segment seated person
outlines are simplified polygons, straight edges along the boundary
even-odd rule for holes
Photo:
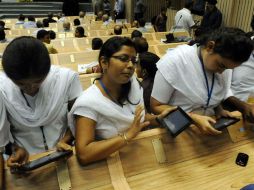
[[[42,22],[43,22],[43,26],[46,28],[50,26],[49,25],[48,19],[43,19]]]
[[[103,44],[103,42],[101,38],[93,38],[92,41],[92,50],[100,50]]]
[[[82,93],[82,88],[79,79],[79,75],[73,71],[66,68],[51,66],[49,54],[42,42],[32,37],[23,36],[15,39],[6,47],[2,61],[4,73],[0,75],[0,93],[6,108],[8,119],[11,125],[11,134],[14,141],[11,146],[14,151],[7,161],[7,165],[12,168],[19,167],[27,162],[28,156],[34,154],[44,152],[57,147],[60,150],[70,150],[73,139],[67,124],[67,113],[71,108],[76,98]],[[9,132],[7,127],[1,134]],[[9,136],[5,136],[6,141],[10,141]],[[6,144],[0,144],[1,148]]]
[[[17,25],[23,25],[25,21],[25,16],[22,14],[21,13],[18,17],[18,21],[14,24]]]
[[[5,172],[4,167],[5,169],[5,164],[4,160],[3,155],[5,151],[5,147],[9,142],[10,130],[10,126],[8,120],[7,122],[7,118],[6,109],[3,101],[2,94],[0,96],[0,132],[0,189],[5,189],[5,180],[4,176]]]
[[[33,16],[28,16],[28,21],[24,23],[23,27],[24,25],[24,28],[28,29],[29,28],[37,28],[35,20],[35,17]]]
[[[79,19],[82,24],[84,23],[84,21],[86,13],[84,11],[80,11],[79,14]]]
[[[65,15],[62,13],[58,13],[57,16],[58,20],[57,21],[58,23],[62,23],[66,21]]]
[[[47,31],[43,29],[37,32],[37,39],[41,41],[45,45],[47,49],[49,54],[55,54],[59,52],[50,44],[51,40],[50,37],[50,33]]]
[[[49,23],[56,23],[57,21],[52,18],[54,17],[53,13],[49,13],[48,15],[48,19],[47,17]]]
[[[75,135],[76,141],[75,145],[76,149],[76,153],[79,163],[83,165],[103,159],[126,145],[135,137],[136,137],[140,130],[150,124],[155,125],[159,125],[155,120],[156,117],[162,118],[173,109],[169,109],[160,115],[155,115],[145,114],[144,109],[142,88],[135,77],[133,75],[137,61],[138,63],[137,54],[133,42],[128,38],[116,37],[112,37],[103,44],[99,54],[99,63],[103,72],[102,76],[77,99],[70,113],[71,118],[70,123],[72,130]]]
[[[75,33],[76,34],[74,34],[76,38],[80,38],[87,37],[85,34],[85,31],[83,27],[82,26],[78,26],[77,28],[76,26]]]
[[[0,43],[8,43],[11,41],[6,39],[6,35],[4,29],[0,28]]]
[[[208,116],[215,115],[217,118],[222,117],[234,117],[229,111],[222,109],[221,102],[232,97],[234,98],[232,93],[230,90],[230,83],[231,69],[233,69],[248,59],[253,49],[253,45],[250,39],[246,36],[244,32],[239,29],[231,28],[222,28],[203,36],[202,40],[200,40],[200,46],[194,45],[195,46],[181,45],[173,50],[166,53],[157,64],[158,70],[155,77],[151,100],[151,110],[155,113],[160,113],[165,109],[172,106],[180,106],[188,113],[202,133],[215,135],[222,133],[211,126],[217,121]],[[239,107],[244,115],[252,113],[251,110],[252,108],[246,104],[242,104]],[[236,105],[242,103],[238,100],[231,104]]]
[[[10,28],[6,28],[5,26],[5,22],[1,20],[0,21],[0,29],[9,30],[10,30]]]
[[[48,31],[50,36],[50,40],[55,40],[56,38],[56,33],[52,30],[50,30]]]
[[[110,22],[109,21],[109,16],[106,14],[104,14],[102,18],[103,24],[103,25],[107,26]]]
[[[140,18],[142,19],[139,19],[138,23],[139,21],[139,25],[138,30],[143,33],[147,33],[148,31],[148,30],[145,26],[146,22],[144,18]]]
[[[79,18],[78,20],[77,18],[73,20],[74,27],[75,26],[79,26],[81,24]]]
[[[142,37],[142,32],[141,32],[138,30],[134,30],[131,34],[131,39],[134,40],[132,39],[137,38],[140,37],[138,38]]]
[[[121,35],[122,33],[122,26],[120,25],[115,25],[114,28],[114,35]]]
[[[137,38],[139,37],[135,38],[132,40],[134,44],[135,48],[138,54],[139,53],[147,52],[149,48],[149,45],[145,37]]]
[[[150,108],[150,99],[154,81],[155,73],[156,75],[157,69],[156,64],[160,59],[156,54],[149,52],[144,52],[139,54],[139,58],[140,60],[136,68],[137,77],[142,79],[141,83],[141,87],[142,85],[144,91],[143,92],[144,102],[146,110],[149,113],[151,113]]]
[[[103,13],[103,11],[99,11],[95,20],[98,21],[102,21]]]
[[[131,28],[139,28],[139,22],[136,20],[134,20],[131,25]]]
[[[70,25],[71,27],[70,22],[66,21],[64,22],[63,23],[63,32],[70,32],[71,31],[70,27]]]

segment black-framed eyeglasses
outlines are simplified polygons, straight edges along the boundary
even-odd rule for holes
[[[138,55],[136,56],[130,57],[127,55],[121,55],[117,56],[110,56],[121,61],[127,63],[130,61],[134,64],[138,64],[139,60],[139,56]]]

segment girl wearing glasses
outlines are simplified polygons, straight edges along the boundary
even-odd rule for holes
[[[252,43],[248,37],[246,37],[244,32],[239,29],[229,28],[225,28],[216,30],[200,39],[199,46],[196,45],[192,46],[184,45],[180,46],[164,55],[157,64],[158,70],[155,77],[151,100],[151,108],[153,112],[158,114],[166,108],[172,106],[180,106],[187,112],[189,112],[196,125],[203,134],[220,134],[222,131],[215,130],[212,126],[216,121],[209,116],[214,114],[218,117],[224,116],[227,117],[232,117],[232,113],[225,110],[220,105],[221,102],[226,99],[232,99],[233,95],[229,88],[231,83],[231,69],[235,68],[248,59],[253,49]],[[243,111],[243,114],[248,114],[252,111],[250,107],[245,104],[240,104],[239,100],[233,103],[239,105],[239,110]]]
[[[12,145],[12,154],[7,161],[7,165],[14,168],[18,167],[27,162],[28,155],[44,152],[57,146],[61,150],[71,149],[70,145],[73,139],[67,124],[67,114],[76,99],[82,92],[82,88],[78,78],[78,74],[68,69],[50,66],[50,59],[46,47],[38,40],[32,37],[20,37],[15,39],[6,47],[2,61],[4,72],[0,76],[0,92],[5,104],[8,120],[10,123],[10,129],[13,139],[7,139],[10,141],[14,141]],[[6,145],[1,137],[0,147]],[[7,126],[1,133],[9,132]]]
[[[101,78],[96,81],[96,83],[86,90],[76,101],[70,113],[71,119],[71,125],[75,134],[76,141],[75,145],[78,159],[81,164],[87,164],[105,158],[125,145],[138,134],[141,129],[149,125],[149,124],[156,125],[155,118],[156,116],[145,114],[144,109],[143,92],[141,87],[137,80],[133,75],[138,59],[133,42],[128,38],[116,37],[112,37],[104,43],[100,51],[99,58],[99,63],[103,72]],[[162,117],[173,109],[170,108],[157,117]]]

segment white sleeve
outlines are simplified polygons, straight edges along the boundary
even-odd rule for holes
[[[191,27],[195,25],[195,23],[191,15],[190,15],[188,19],[188,26]]]
[[[5,146],[9,143],[11,138],[10,129],[10,125],[8,121],[7,122],[7,117],[5,107],[3,102],[1,98],[0,103],[0,151],[3,151]]]
[[[80,82],[78,73],[75,73],[75,76],[72,81],[69,88],[68,93],[68,101],[72,100],[78,97],[79,97],[83,90],[82,89],[81,83]]]
[[[85,117],[93,120],[97,122],[98,120],[98,113],[91,109],[89,109],[84,107],[80,107],[76,109],[73,113],[73,115],[76,115]]]
[[[158,101],[164,104],[168,104],[173,93],[175,89],[168,83],[159,71],[157,71],[155,77],[154,81],[153,88],[151,96]]]

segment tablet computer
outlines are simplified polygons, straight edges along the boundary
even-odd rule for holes
[[[238,118],[237,118],[221,117],[220,119],[216,120],[216,123],[214,124],[214,128],[218,130],[221,130],[231,125],[236,123],[237,122],[241,120]]]
[[[158,119],[158,121],[163,127],[167,128],[173,137],[175,137],[188,127],[193,123],[191,118],[189,116],[182,108],[178,107],[177,109],[172,112],[171,111],[168,115],[161,119]]]
[[[67,151],[59,152],[57,151],[50,154],[35,160],[29,162],[16,169],[20,172],[30,171],[38,168],[50,163],[58,160],[62,158],[66,158],[72,155],[72,151]]]

